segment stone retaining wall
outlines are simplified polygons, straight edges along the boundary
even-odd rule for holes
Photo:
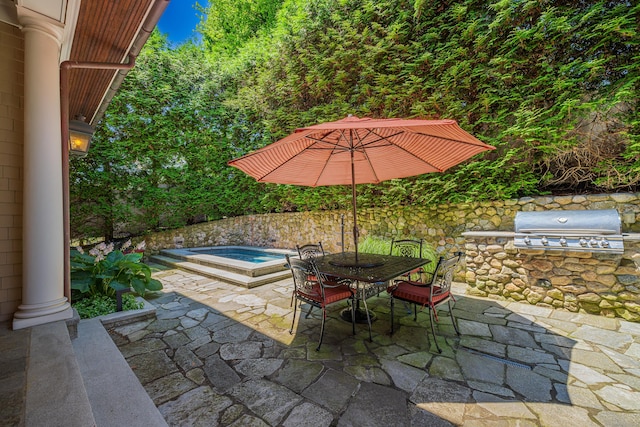
[[[579,311],[622,317],[640,321],[639,274],[634,262],[640,243],[625,240],[626,253],[614,259],[602,259],[613,255],[578,253],[551,254],[547,253],[522,253],[507,244],[508,239],[499,235],[513,231],[515,214],[519,211],[606,209],[617,209],[621,217],[624,233],[640,233],[640,193],[617,193],[613,194],[538,197],[474,203],[448,204],[429,207],[393,207],[358,210],[358,223],[362,240],[369,235],[390,239],[394,237],[421,237],[441,254],[448,254],[460,250],[466,251],[466,269],[458,273],[457,280],[466,281],[469,286],[469,293]],[[245,245],[293,249],[298,244],[321,241],[328,252],[340,251],[343,237],[346,251],[354,249],[351,235],[352,225],[350,210],[338,211],[253,215],[225,219],[145,236],[147,251],[153,253],[165,248],[229,245]],[[493,236],[480,239],[466,237],[462,234],[469,231],[488,232]]]

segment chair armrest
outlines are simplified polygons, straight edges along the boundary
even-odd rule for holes
[[[421,281],[429,285],[432,283],[434,277],[434,273],[423,271],[421,276],[422,280]]]
[[[330,283],[336,283],[350,286],[353,282],[353,280],[351,279],[343,278],[335,276],[328,276],[327,279]]]
[[[423,273],[424,271],[423,267],[419,267],[401,275],[400,277],[405,278],[405,280],[411,280],[411,277],[415,275],[419,275]]]
[[[335,280],[332,278],[326,278],[328,279],[323,281],[323,286],[327,288],[333,288],[342,286],[346,286],[350,287],[352,283],[352,281],[348,279],[343,279]]]

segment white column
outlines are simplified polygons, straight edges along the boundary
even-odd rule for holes
[[[63,29],[62,24],[19,7],[19,18],[25,38],[24,89],[24,164],[23,241],[23,278],[22,303],[14,315],[13,328],[17,329],[69,318],[73,315],[71,307],[64,294],[64,252],[65,248],[63,224],[63,206],[59,58]]]

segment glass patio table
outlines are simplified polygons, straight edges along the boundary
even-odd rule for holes
[[[358,253],[357,261],[355,252],[343,252],[316,257],[315,261],[318,271],[329,276],[353,280],[357,288],[357,294],[356,323],[363,323],[375,320],[373,313],[369,311],[369,317],[365,311],[360,309],[359,304],[362,300],[366,309],[366,299],[385,290],[389,281],[406,273],[429,263],[429,259],[374,254]],[[351,321],[351,315],[348,308],[340,314],[344,320]]]

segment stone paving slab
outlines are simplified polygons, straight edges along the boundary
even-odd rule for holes
[[[24,415],[25,397],[24,388],[26,384],[28,360],[31,330],[27,328],[14,331],[11,329],[8,323],[0,323],[0,365],[0,419],[8,425],[12,425],[19,426],[24,424]]]
[[[428,313],[420,313],[417,322],[403,310],[396,310],[395,334],[391,336],[388,297],[384,292],[366,302],[376,315],[370,342],[366,325],[357,325],[354,337],[349,324],[338,317],[344,305],[329,309],[324,342],[317,353],[321,312],[315,308],[306,319],[306,307],[299,311],[293,334],[289,334],[293,310],[290,306],[293,282],[286,280],[248,290],[178,270],[161,269],[153,275],[164,283],[164,291],[148,301],[157,309],[157,320],[113,327],[109,332],[169,425],[266,426],[574,426],[640,426],[640,325],[614,319],[464,295],[464,285],[456,284],[457,300],[454,310],[463,335],[456,336],[447,314],[441,313],[437,339],[444,351],[438,355],[431,338]]]

